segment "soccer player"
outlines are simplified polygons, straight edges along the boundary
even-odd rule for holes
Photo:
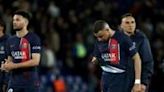
[[[95,63],[97,60],[100,64],[102,69],[102,91],[105,92],[128,92],[127,90],[128,85],[127,84],[128,80],[127,73],[127,66],[128,62],[133,62],[129,60],[132,58],[134,60],[135,72],[135,80],[134,84],[135,84],[132,90],[132,92],[140,92],[141,90],[140,80],[141,68],[141,62],[140,57],[137,51],[135,46],[132,42],[129,37],[124,34],[123,32],[117,31],[112,30],[109,26],[108,23],[102,20],[97,20],[94,25],[93,32],[94,36],[97,38],[94,49],[93,53],[93,57],[91,61]]]
[[[128,13],[126,14],[124,14],[121,19],[121,24],[120,26],[124,33],[130,37],[132,40],[134,45],[135,43],[136,45],[136,47],[138,51],[141,58],[142,64],[141,80],[141,84],[142,92],[145,92],[147,87],[150,82],[150,79],[153,73],[153,57],[151,51],[149,42],[147,38],[144,33],[139,30],[136,30],[136,25],[135,18],[131,15],[133,14]],[[128,69],[133,71],[128,71],[132,74],[128,77],[131,77],[130,86],[133,86],[134,77],[133,70],[134,72],[133,67],[131,67]]]
[[[37,66],[39,65],[40,57],[41,45],[39,37],[35,34],[31,32],[28,31],[27,27],[31,18],[30,14],[28,12],[19,10],[20,11],[16,11],[13,15],[13,30],[17,31],[16,32],[16,35],[8,39],[7,44],[7,48],[8,58],[4,60],[7,61],[0,67],[4,70],[11,72],[11,74],[8,87],[8,92],[38,92],[39,88],[39,84],[37,70]]]
[[[7,58],[6,49],[6,42],[9,36],[5,34],[5,28],[6,26],[4,21],[2,20],[4,19],[0,19],[0,64],[3,63],[5,58]],[[7,84],[8,80],[7,82],[8,79],[7,77],[8,77],[6,72],[2,70],[0,70],[0,92],[6,92]]]

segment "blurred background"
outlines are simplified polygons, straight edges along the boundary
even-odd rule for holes
[[[42,46],[43,45],[41,62],[39,67],[39,71],[41,83],[41,92],[100,92],[100,80],[101,70],[98,65],[94,65],[89,62],[91,53],[93,49],[93,44],[95,40],[92,34],[91,29],[92,25],[96,19],[104,19],[109,22],[109,23],[113,29],[117,29],[120,21],[120,16],[125,13],[130,12],[135,16],[137,24],[137,28],[141,29],[145,33],[149,39],[154,58],[154,74],[151,81],[150,86],[150,92],[164,92],[164,0],[0,0],[0,17],[4,19],[7,25],[6,34],[13,35],[11,22],[12,20],[12,14],[15,10],[20,9],[26,10],[31,12],[33,17],[30,23],[30,31],[34,31],[41,38]]]

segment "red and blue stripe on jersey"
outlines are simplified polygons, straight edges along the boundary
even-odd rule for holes
[[[22,58],[21,62],[24,62],[31,59],[31,49],[29,41],[25,38],[21,38],[19,48],[20,46],[20,49],[23,54],[22,53]]]
[[[111,54],[111,58],[110,56],[111,60],[110,62],[114,64],[119,64],[120,58],[120,49],[118,41],[115,39],[113,38],[109,40],[108,47],[108,52],[112,53]]]

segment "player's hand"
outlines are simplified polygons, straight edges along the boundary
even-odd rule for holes
[[[93,65],[94,63],[95,65],[97,60],[96,57],[92,57],[91,63],[92,61]]]
[[[1,61],[1,68],[0,66],[1,71],[5,71],[4,68],[4,61]]]
[[[5,59],[5,63],[1,65],[3,66],[2,67],[1,66],[2,70],[8,71],[7,72],[15,68],[15,64],[11,61],[7,59]]]
[[[132,92],[142,92],[141,89],[141,84],[134,84],[133,89],[132,87]]]
[[[141,92],[145,92],[146,90],[146,86],[143,84],[141,84]]]

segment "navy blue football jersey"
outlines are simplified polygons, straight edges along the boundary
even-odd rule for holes
[[[9,39],[7,43],[7,44],[8,49],[7,50],[8,56],[11,56],[13,58],[13,62],[16,63],[26,62],[32,58],[32,53],[40,53],[41,51],[41,45],[39,37],[35,34],[30,32],[29,33],[25,35],[26,36],[19,38],[21,37],[14,36],[10,38]],[[23,68],[15,69],[11,71],[11,75],[9,85],[16,86],[31,86],[36,85],[38,84],[38,80],[37,67],[31,67],[27,68]]]
[[[4,61],[4,59],[5,59],[7,54],[6,53],[6,42],[9,36],[7,35],[5,35],[1,37],[0,40],[0,62]]]
[[[131,39],[122,32],[118,31],[116,31],[114,35],[107,41],[106,42],[102,42],[96,41],[93,53],[93,56],[97,57],[98,60],[101,66],[110,66],[112,70],[113,69],[117,69],[116,70],[120,69],[125,71],[127,69],[127,65],[133,55],[135,55],[137,52],[135,44],[132,43]]]
[[[4,62],[4,58],[5,60],[7,58],[6,45],[7,39],[10,37],[7,35],[2,35],[4,36],[0,37],[0,66],[3,60]],[[7,76],[5,76],[5,73],[1,71],[0,74],[0,84],[3,83],[4,79],[5,81]]]

